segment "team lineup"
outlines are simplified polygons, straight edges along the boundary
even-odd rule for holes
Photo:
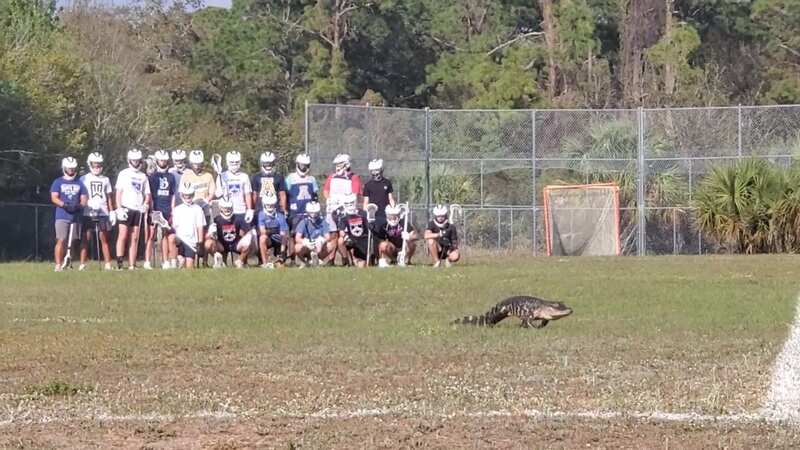
[[[71,267],[73,246],[80,243],[79,270],[86,269],[93,235],[103,270],[112,270],[111,231],[118,227],[115,245],[116,269],[134,270],[139,259],[140,239],[144,241],[143,268],[148,270],[159,266],[154,259],[160,255],[161,269],[232,266],[242,268],[250,265],[251,257],[261,268],[323,266],[340,265],[389,267],[410,265],[417,250],[417,241],[423,238],[433,267],[449,266],[460,259],[458,234],[454,218],[463,214],[459,205],[437,205],[431,210],[433,218],[422,233],[415,229],[410,205],[396,202],[391,181],[384,176],[383,160],[376,159],[369,162],[370,180],[363,184],[359,175],[352,171],[350,157],[341,153],[332,160],[334,168],[321,187],[311,173],[311,158],[306,154],[296,155],[294,172],[284,176],[276,170],[276,156],[268,151],[259,156],[259,171],[251,177],[242,171],[242,156],[234,150],[226,154],[224,171],[221,155],[212,155],[211,164],[214,174],[207,170],[203,150],[160,150],[145,158],[139,149],[127,151],[127,168],[119,172],[113,187],[110,178],[103,174],[104,156],[96,151],[87,157],[87,173],[79,177],[77,160],[69,156],[62,160],[62,174],[51,185],[51,201],[55,206],[55,272]]]

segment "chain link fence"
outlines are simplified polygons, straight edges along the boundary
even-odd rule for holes
[[[387,176],[392,179],[399,201],[412,203],[418,227],[425,224],[433,203],[461,203],[465,213],[460,225],[466,251],[523,252],[536,255],[545,253],[543,187],[552,184],[582,184],[612,180],[620,186],[620,216],[622,253],[629,255],[662,254],[701,254],[720,250],[693,227],[692,199],[699,183],[712,167],[748,157],[764,158],[779,164],[789,164],[800,150],[800,106],[593,110],[419,110],[362,106],[313,104],[306,107],[305,146],[314,163],[314,170],[320,177],[329,173],[334,155],[348,152],[358,173],[366,176],[369,159],[384,158]]]

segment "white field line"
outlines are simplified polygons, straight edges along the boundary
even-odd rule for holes
[[[787,340],[775,363],[770,387],[765,404],[761,412],[763,416],[776,420],[780,420],[792,422],[800,422],[800,298],[798,298],[797,312]]]

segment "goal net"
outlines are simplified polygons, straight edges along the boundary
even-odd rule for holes
[[[547,255],[563,255],[567,256],[586,255],[620,255],[619,210],[619,187],[615,184],[590,184],[586,185],[553,185],[544,187],[544,206]]]

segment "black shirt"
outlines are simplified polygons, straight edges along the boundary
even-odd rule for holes
[[[285,178],[282,174],[275,172],[268,175],[261,171],[251,176],[251,183],[253,192],[257,193],[258,196],[256,205],[254,205],[257,211],[262,209],[261,198],[265,193],[272,193],[277,197],[279,197],[279,192],[287,192]],[[277,204],[278,208],[280,209],[281,205]]]
[[[445,247],[458,248],[458,236],[456,228],[453,224],[449,223],[443,228],[439,228],[433,220],[431,220],[428,226],[428,230],[434,233],[441,233],[439,240],[439,245]]]
[[[368,198],[368,203],[373,203],[378,206],[378,210],[375,216],[385,216],[385,209],[389,202],[389,194],[394,192],[393,191],[391,180],[384,178],[379,181],[371,180],[366,183],[363,189],[363,196]]]

